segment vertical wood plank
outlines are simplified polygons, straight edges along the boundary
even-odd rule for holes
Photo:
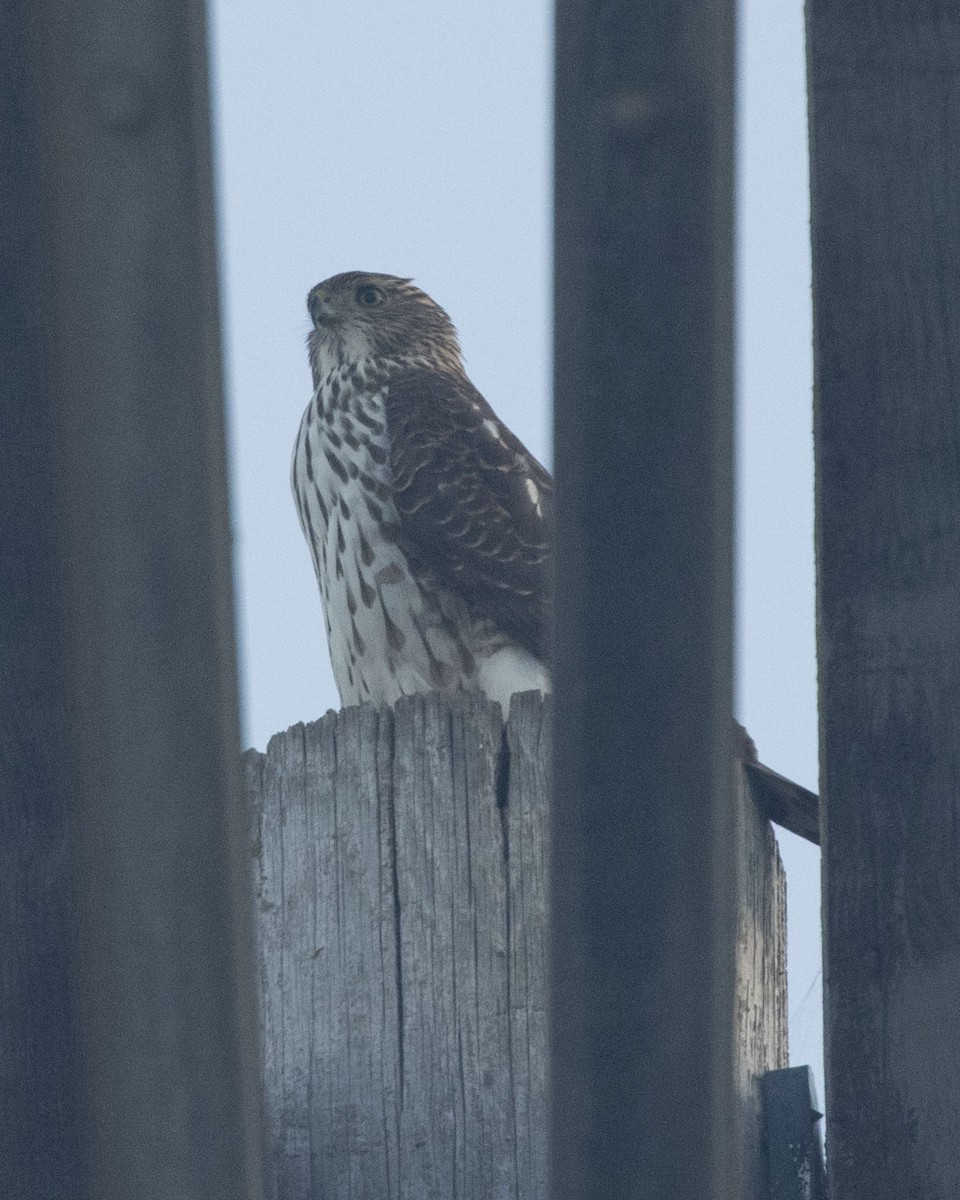
[[[55,472],[50,450],[55,401],[47,379],[40,242],[42,236],[40,164],[30,119],[23,23],[25,4],[5,4],[0,7],[0,291],[0,735],[0,1196],[29,1196],[38,1200],[76,1200],[81,1194],[80,1098],[77,1069],[77,1033],[72,1011],[69,872],[70,822],[59,717],[65,695],[55,596],[60,571],[54,514]]]
[[[808,0],[814,308],[821,788],[825,920],[826,1112],[831,1189],[845,1200],[951,1200],[960,1194],[960,564],[960,161],[960,11],[955,5],[891,0]]]
[[[727,1200],[739,1186],[730,1121],[734,1109],[727,1021],[733,985],[732,812],[728,755],[731,696],[734,0],[650,0],[632,4],[595,0],[558,0],[556,7],[555,162],[555,433],[557,492],[556,637],[556,745],[552,879],[552,1185],[557,1200],[655,1196],[662,1200]]]
[[[239,737],[209,115],[205,10],[202,0],[31,1],[3,6],[25,51],[20,93],[36,190],[32,207],[34,328],[42,334],[36,384],[47,394],[32,416],[45,421],[44,458],[37,466],[53,483],[39,527],[54,536],[58,708],[51,731],[68,800],[69,834],[52,888],[71,897],[71,943],[51,923],[49,955],[70,962],[70,1035],[77,1045],[82,1144],[82,1192],[101,1200],[176,1196],[182,1200],[255,1200],[261,1192],[251,925],[247,895],[236,892],[242,831],[235,827]]]

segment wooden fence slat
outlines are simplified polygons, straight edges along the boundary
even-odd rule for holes
[[[807,0],[814,319],[814,422],[816,458],[817,620],[823,856],[826,1107],[831,1189],[844,1200],[955,1200],[960,1194],[960,536],[960,160],[960,6],[946,3]]]
[[[730,1006],[733,911],[729,781],[722,759],[732,709],[733,219],[735,12],[734,0],[613,2],[607,0],[559,0],[555,6],[554,207],[554,446],[557,487],[554,646],[556,737],[551,923],[552,1185],[557,1200],[617,1200],[624,1195],[650,1195],[662,1200],[727,1200],[737,1188],[736,1171],[726,1157],[732,1138],[729,1046],[712,1019]]]
[[[58,715],[64,704],[64,683],[55,593],[61,570],[53,508],[56,480],[49,444],[56,399],[46,380],[41,256],[40,184],[29,107],[21,4],[0,8],[0,73],[4,98],[0,114],[0,276],[0,604],[0,1007],[0,1195],[53,1200],[79,1200],[82,1153],[81,1117],[70,959],[71,897],[68,870],[71,826]]]
[[[83,5],[32,0],[4,6],[0,17],[3,177],[0,187],[4,331],[26,343],[15,357],[0,344],[0,454],[26,488],[0,526],[1,639],[36,637],[36,663],[0,690],[0,759],[13,750],[16,775],[0,769],[1,841],[18,866],[0,872],[17,899],[0,910],[28,916],[17,930],[0,917],[0,940],[15,939],[11,1001],[37,1012],[11,1012],[4,980],[11,949],[0,963],[0,1073],[6,1076],[6,1030],[20,1041],[0,1103],[19,1115],[0,1119],[0,1195],[28,1198],[259,1200],[262,1190],[249,893],[237,891],[243,830],[234,827],[239,732],[208,89],[206,7],[201,0],[88,0]],[[36,620],[23,620],[36,587]]]
[[[276,736],[264,755],[247,752],[244,776],[258,877],[261,1008],[264,1030],[270,1184],[276,1200],[492,1200],[547,1200],[547,844],[552,702],[531,694],[515,698],[505,730],[498,707],[475,695],[450,707],[437,696],[411,696],[390,710],[350,709]],[[761,1143],[757,1074],[785,1064],[783,879],[770,826],[757,809],[740,770],[737,779],[741,887],[737,968],[738,1003],[727,1024],[743,1062],[737,1080],[740,1140],[754,1157]]]

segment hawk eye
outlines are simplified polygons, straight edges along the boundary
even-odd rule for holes
[[[386,298],[383,290],[376,286],[368,284],[362,286],[357,289],[355,296],[356,303],[360,306],[365,307],[373,307],[384,303]]]

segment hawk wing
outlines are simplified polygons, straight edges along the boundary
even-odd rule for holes
[[[497,417],[479,392],[463,376],[426,369],[402,373],[388,385],[385,402],[395,500],[404,546],[443,584],[463,596],[475,617],[485,617],[541,661],[547,662],[547,614],[553,514],[553,483],[549,474]]]

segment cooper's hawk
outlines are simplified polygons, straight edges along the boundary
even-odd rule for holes
[[[333,669],[343,703],[393,703],[402,695],[420,691],[478,689],[507,709],[511,693],[529,689],[550,690],[546,635],[553,484],[550,475],[498,418],[466,376],[455,329],[445,311],[407,279],[351,271],[318,284],[307,297],[313,328],[307,340],[315,390],[301,423],[293,454],[292,483],[301,523],[312,555],[322,597]]]

